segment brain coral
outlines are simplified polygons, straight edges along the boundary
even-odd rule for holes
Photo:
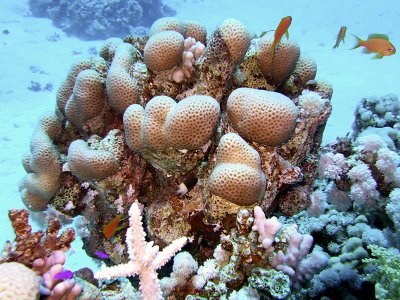
[[[16,299],[21,300],[32,300],[39,299],[39,276],[36,275],[35,272],[28,268],[24,265],[19,263],[13,262],[8,263],[4,263],[0,264],[0,299],[5,300],[12,300]]]
[[[194,38],[204,44],[206,43],[207,32],[205,26],[198,22],[190,20],[182,22],[179,19],[171,17],[165,17],[161,18],[154,22],[149,31],[149,35],[152,36],[160,32],[167,31],[175,31],[183,35],[185,38],[190,37]]]
[[[162,71],[170,69],[177,65],[180,62],[183,50],[184,44],[184,37],[179,33],[175,31],[162,31],[152,36],[148,41],[145,46],[144,51],[144,60],[146,65],[150,70],[155,71]]]
[[[307,82],[315,79],[317,71],[317,66],[315,61],[311,58],[301,55],[297,62],[293,71],[287,80],[284,85],[284,91],[290,94],[298,94],[304,87]]]
[[[125,262],[127,254],[122,247],[127,225],[126,219],[120,222],[121,230],[108,240],[102,230],[112,219],[128,210],[130,204],[137,199],[147,212],[143,216],[152,240],[159,246],[165,246],[170,240],[182,235],[193,236],[200,246],[214,247],[222,230],[229,233],[235,223],[237,214],[242,209],[252,210],[256,204],[266,209],[295,207],[296,203],[292,200],[298,186],[303,186],[307,198],[314,182],[319,147],[330,110],[329,100],[319,106],[317,118],[303,112],[307,105],[297,97],[306,88],[299,79],[298,94],[293,95],[285,92],[282,85],[266,79],[259,65],[259,38],[253,38],[249,47],[250,35],[240,22],[231,19],[226,21],[209,35],[204,46],[196,41],[205,37],[205,31],[193,21],[171,23],[166,27],[161,24],[151,38],[132,36],[107,41],[97,58],[88,59],[74,65],[63,85],[57,98],[59,120],[54,116],[41,120],[33,135],[31,151],[22,161],[28,174],[21,183],[21,194],[27,206],[32,209],[44,209],[48,203],[57,210],[69,216],[84,215],[85,235],[90,237],[83,240],[86,252],[93,256],[97,250],[109,253],[111,263]],[[276,75],[280,69],[285,70],[285,82],[293,74],[293,82],[300,76],[308,77],[309,64],[301,59],[295,59],[290,71],[282,53],[278,50],[273,64]],[[168,50],[157,38],[164,35],[167,45],[171,40],[176,53],[166,70],[158,71]],[[307,88],[316,92],[331,93],[331,88],[314,80],[306,82]],[[182,81],[174,81],[171,75],[179,69],[187,73]],[[197,36],[186,40],[186,49],[180,48],[186,35]],[[83,131],[70,126],[65,117],[77,126],[83,126]],[[240,70],[243,80],[233,79]],[[283,95],[266,89],[283,91]],[[180,294],[184,298],[187,288]],[[280,78],[272,74],[272,79]]]
[[[262,199],[265,191],[266,181],[265,176],[261,170],[261,162],[259,154],[251,147],[238,135],[234,133],[228,133],[223,136],[220,141],[217,152],[216,165],[211,174],[208,181],[209,188],[212,194],[219,196],[233,203],[240,205],[250,205]]]
[[[197,41],[199,41],[204,44],[206,43],[207,33],[205,26],[198,22],[189,20],[191,21],[185,21],[184,23],[184,27],[185,31],[184,36],[185,38],[190,37],[194,38]]]
[[[127,144],[135,151],[140,151],[144,148],[148,148],[158,150],[163,150],[168,147],[179,149],[195,149],[201,146],[209,140],[214,133],[219,118],[220,110],[218,102],[210,96],[203,96],[195,95],[186,98],[177,103],[172,98],[165,96],[158,96],[149,101],[145,109],[138,105],[133,105],[128,108],[124,115],[124,123],[126,134]]]
[[[227,45],[232,59],[234,63],[240,62],[243,58],[250,45],[250,35],[248,31],[244,25],[239,21],[235,19],[226,19],[219,27],[222,37],[224,41]]]
[[[247,88],[239,88],[232,92],[227,101],[227,111],[229,119],[239,134],[251,141],[271,146],[277,146],[288,140],[295,126],[298,113],[296,105],[287,97],[282,94],[274,92]]]

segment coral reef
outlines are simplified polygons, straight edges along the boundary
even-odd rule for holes
[[[51,19],[55,26],[59,27],[67,33],[77,36],[84,39],[102,39],[122,35],[137,33],[145,34],[147,28],[157,19],[161,17],[174,15],[175,11],[160,0],[155,1],[139,0],[132,0],[126,1],[120,0],[108,2],[109,1],[94,0],[90,1],[80,0],[67,1],[59,0],[29,0],[29,7],[32,14],[37,17],[46,17]]]
[[[105,262],[108,266],[96,274],[96,278],[114,278],[119,275],[132,276],[139,274],[142,298],[149,299],[147,295],[159,298],[166,294],[214,299],[224,297],[257,297],[258,292],[279,297],[303,288],[327,263],[321,251],[311,248],[312,240],[306,232],[298,232],[295,223],[280,223],[277,218],[267,218],[265,214],[273,213],[291,216],[307,209],[311,203],[318,171],[319,150],[325,125],[331,111],[332,88],[325,82],[315,80],[316,64],[301,54],[299,45],[293,41],[283,41],[277,47],[275,56],[271,57],[271,42],[266,37],[252,38],[243,24],[235,19],[224,20],[212,33],[207,33],[202,25],[192,21],[180,21],[174,18],[161,18],[152,25],[149,36],[141,37],[131,35],[122,40],[115,38],[106,41],[98,56],[75,62],[57,94],[55,112],[40,121],[32,137],[31,153],[22,160],[27,174],[20,186],[23,201],[30,209],[43,210],[51,205],[60,213],[71,217],[80,216],[80,230],[87,255],[94,257],[99,250],[108,257]],[[172,257],[184,244],[188,236],[192,242],[184,247],[192,256],[177,256],[172,274],[159,285],[156,269]],[[135,294],[135,290],[125,281],[118,279],[101,281],[96,293],[104,294],[111,285],[117,292],[125,288]],[[271,282],[284,282],[284,287],[272,291]],[[260,274],[268,274],[270,282],[259,281]],[[390,160],[390,153],[381,153],[382,161]],[[141,214],[147,235],[151,242],[145,241],[146,233],[142,227]],[[54,166],[57,173],[50,173],[48,165]],[[81,280],[82,294],[88,285]],[[105,230],[112,224],[113,231]]]

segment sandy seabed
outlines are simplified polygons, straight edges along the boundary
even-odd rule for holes
[[[352,0],[320,1],[294,0],[272,1],[268,0],[246,1],[232,0],[228,1],[212,0],[163,0],[177,11],[177,17],[181,19],[190,19],[201,21],[210,31],[227,18],[236,18],[245,24],[252,34],[274,29],[282,17],[289,15],[294,18],[290,30],[290,38],[298,42],[302,51],[316,60],[318,67],[317,78],[329,81],[333,85],[334,91],[332,100],[333,110],[324,134],[324,143],[334,141],[337,136],[343,136],[350,132],[355,106],[362,97],[375,95],[380,96],[390,93],[400,94],[399,74],[400,66],[399,54],[379,60],[372,60],[368,55],[361,53],[359,49],[348,51],[355,44],[355,40],[349,33],[346,39],[346,43],[334,51],[332,47],[340,26],[348,26],[348,32],[365,38],[371,33],[387,33],[394,45],[400,47],[400,4],[395,0],[388,0],[379,5],[373,0]],[[79,58],[89,55],[91,49],[100,47],[104,41],[83,41],[70,37],[52,25],[50,20],[30,17],[27,1],[0,0],[0,52],[1,62],[0,85],[0,179],[0,247],[14,236],[7,215],[9,208],[23,208],[18,189],[18,183],[25,174],[21,164],[21,156],[29,150],[29,143],[33,128],[41,114],[54,108],[57,88],[65,78],[72,63]],[[78,237],[70,254],[67,267],[75,270],[86,266],[97,268],[92,259],[86,257],[81,249],[82,244]],[[33,91],[34,83],[39,83],[42,91]]]

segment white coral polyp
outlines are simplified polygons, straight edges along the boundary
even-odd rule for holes
[[[358,149],[365,152],[369,152],[372,153],[384,147],[386,147],[386,143],[385,142],[379,135],[375,134],[370,134],[362,136],[361,136],[356,139],[355,144],[358,145],[357,148]]]
[[[400,160],[400,156],[395,152],[387,148],[383,148],[378,151],[378,159],[375,164],[378,169],[384,176],[384,181],[387,183],[394,182],[398,186],[400,183],[400,166],[399,168]]]
[[[354,182],[361,182],[366,181],[372,178],[372,175],[368,165],[367,165],[363,163],[359,163],[351,169],[348,173],[349,178]]]
[[[302,94],[299,97],[299,103],[302,109],[306,111],[310,116],[315,117],[319,116],[323,110],[325,104],[327,100],[328,99],[323,99],[318,93],[307,90],[303,90]]]
[[[334,154],[330,152],[325,154],[321,155],[319,163],[319,171],[320,175],[328,179],[338,180],[341,178],[341,174],[343,171],[344,166],[345,168],[345,158],[343,154],[339,153]]]

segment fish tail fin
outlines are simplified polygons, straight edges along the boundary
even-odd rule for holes
[[[383,55],[381,54],[377,54],[370,59],[382,59],[383,57]]]
[[[271,51],[271,56],[270,63],[271,65],[274,59],[276,47],[275,43],[274,45],[273,43]]]
[[[350,50],[355,49],[361,46],[362,46],[362,44],[364,41],[360,38],[353,34],[352,34],[357,40],[357,44],[352,48],[350,48]]]

